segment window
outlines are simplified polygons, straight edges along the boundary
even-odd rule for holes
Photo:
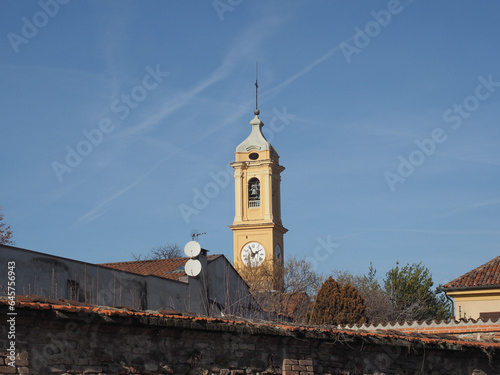
[[[260,181],[256,178],[251,178],[248,184],[248,207],[251,208],[260,207]]]

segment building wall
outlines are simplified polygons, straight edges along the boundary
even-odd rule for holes
[[[8,262],[15,262],[16,295],[34,295],[56,299],[62,298],[102,306],[128,306],[138,310],[173,310],[207,315],[220,313],[223,309],[214,308],[213,304],[214,300],[221,306],[247,306],[253,301],[247,286],[225,257],[221,256],[208,264],[206,256],[200,256],[203,271],[196,279],[186,276],[179,281],[153,276],[145,276],[51,255],[9,246],[0,245],[0,266],[5,268],[0,273],[0,295],[7,295],[8,276],[7,269]],[[246,313],[240,309],[240,316]]]
[[[248,286],[225,257],[219,257],[209,263],[208,284],[209,307],[212,312],[216,312],[209,315],[218,315],[217,310],[225,315],[236,315],[246,317],[256,317],[259,309],[250,293]]]
[[[481,313],[496,312],[500,312],[500,299],[496,300],[491,300],[477,299],[473,299],[475,300],[455,298],[455,315],[457,319],[463,318],[467,318],[478,319]]]
[[[299,327],[291,327],[207,318],[180,317],[125,311],[94,310],[83,307],[56,306],[17,303],[16,307],[17,317],[15,325],[16,338],[13,350],[7,336],[10,328],[5,319],[0,321],[0,373],[36,374],[152,374],[229,375],[272,374],[295,375],[330,374],[354,375],[359,374],[432,374],[491,375],[500,374],[498,345],[454,341],[412,337],[401,334],[356,334],[345,331],[332,331]],[[0,315],[6,316],[8,305],[0,302]],[[13,359],[9,358],[13,351]]]
[[[455,311],[455,319],[460,319],[464,318],[479,319],[481,313],[485,313],[500,312],[500,289],[491,289],[477,290],[452,291],[447,291],[446,294],[454,299]]]
[[[148,309],[151,310],[159,310],[163,309],[167,310],[186,311],[196,312],[199,310],[189,310],[188,308],[193,307],[187,300],[187,296],[188,284],[184,283],[166,280],[155,276],[147,276],[144,277],[146,281]]]
[[[111,306],[129,306],[140,309],[147,309],[147,284],[145,278],[131,273],[115,270],[92,264],[13,247],[0,245],[0,263],[1,267],[7,267],[8,262],[15,262],[16,284],[16,295],[27,295],[31,294],[51,298],[63,298],[91,304]],[[7,272],[0,272],[0,293],[4,292],[7,284]]]

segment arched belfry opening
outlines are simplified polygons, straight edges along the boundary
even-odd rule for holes
[[[255,178],[250,179],[248,185],[248,207],[251,208],[260,207],[260,183],[259,179]]]

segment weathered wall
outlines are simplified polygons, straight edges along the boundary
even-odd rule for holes
[[[148,308],[147,302],[147,285],[145,277],[88,263],[9,246],[0,245],[0,263],[3,267],[7,267],[8,262],[15,262],[16,284],[16,293],[20,295],[26,295],[30,294],[52,298],[74,299],[81,302],[104,305],[130,306],[144,309]],[[0,286],[3,290],[7,284],[7,272],[0,272]],[[72,284],[74,288],[72,293]]]
[[[202,375],[209,374],[230,375],[255,373],[293,375],[330,374],[430,374],[435,375],[444,374],[499,374],[498,344],[469,343],[433,338],[417,338],[391,332],[381,334],[340,331],[333,331],[222,320],[211,318],[182,317],[138,312],[95,309],[71,306],[52,306],[45,304],[16,303],[16,354],[15,367],[8,366],[8,326],[4,318],[0,323],[0,373],[59,374],[181,374]],[[0,301],[0,316],[7,316],[7,304]]]
[[[256,303],[251,296],[250,291],[248,286],[225,257],[221,256],[209,263],[209,273],[207,276],[207,286],[209,298],[209,310],[212,315],[220,315],[216,312],[219,311],[226,315],[243,315],[247,317],[254,317],[261,314],[255,311]]]
[[[485,287],[452,287],[444,288],[447,296],[452,297],[454,301],[455,311],[455,319],[479,319],[483,313],[495,313],[496,317],[500,312],[500,287],[492,285]]]
[[[200,259],[204,265],[202,274],[196,278],[184,277],[184,282],[149,275],[145,276],[79,261],[10,246],[0,245],[0,265],[5,268],[0,273],[0,295],[6,295],[8,281],[7,264],[15,261],[15,290],[17,295],[34,295],[52,298],[61,298],[75,300],[83,303],[107,306],[126,306],[141,310],[158,310],[163,309],[202,314],[238,313],[249,316],[255,313],[247,306],[253,301],[248,287],[224,256],[220,256],[208,264],[206,257]]]
[[[483,297],[467,298],[461,299],[457,297],[454,298],[455,304],[455,316],[457,319],[467,317],[465,318],[479,319],[481,313],[494,312],[500,312],[500,293],[494,296],[490,295]]]

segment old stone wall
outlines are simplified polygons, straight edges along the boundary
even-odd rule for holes
[[[8,339],[12,324],[7,323],[8,303],[0,300],[0,374],[186,374],[195,375],[280,374],[287,375],[342,374],[346,375],[361,374],[475,374],[500,374],[499,343],[467,342],[450,337],[445,338],[421,336],[417,337],[395,332],[374,333],[318,329],[189,316],[164,315],[160,312],[141,312],[82,306],[64,306],[36,303],[16,303],[15,340]]]

